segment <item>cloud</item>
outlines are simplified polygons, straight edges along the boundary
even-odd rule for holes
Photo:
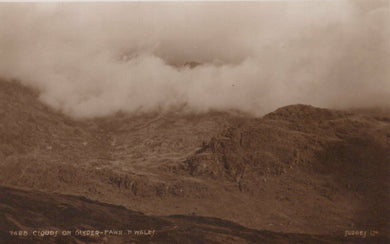
[[[185,104],[194,111],[237,109],[260,115],[287,104],[304,103],[326,107],[377,106],[390,106],[390,77],[388,69],[390,65],[390,40],[389,7],[381,0],[369,5],[361,1],[296,2],[241,2],[231,3],[205,2],[177,3],[170,2],[72,3],[0,3],[0,76],[20,79],[24,84],[36,87],[41,91],[40,100],[74,117],[104,116],[120,111],[132,112],[165,109]],[[183,64],[195,62],[202,64],[191,68]]]

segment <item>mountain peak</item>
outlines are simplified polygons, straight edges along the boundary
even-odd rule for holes
[[[315,107],[311,105],[299,104],[290,105],[279,108],[275,111],[265,115],[264,118],[269,119],[295,120],[328,120],[343,117],[352,113],[341,111]]]

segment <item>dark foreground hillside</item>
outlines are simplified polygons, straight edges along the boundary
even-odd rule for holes
[[[294,105],[283,107],[259,119],[239,112],[222,112],[192,113],[183,108],[178,108],[172,111],[128,114],[121,113],[101,118],[76,120],[50,108],[40,102],[38,93],[15,82],[0,81],[0,185],[44,192],[62,198],[58,193],[83,197],[113,205],[118,205],[153,216],[179,215],[188,216],[189,221],[199,220],[198,216],[206,216],[231,221],[249,228],[274,232],[330,235],[341,237],[346,230],[373,231],[381,236],[389,235],[390,225],[390,115],[388,109],[358,109],[351,111],[341,111],[318,108],[307,105]],[[40,209],[31,221],[42,221]]]
[[[91,201],[82,197],[78,197],[30,191],[26,191],[0,187],[0,193],[2,197],[0,201],[0,239],[2,243],[198,243],[339,243],[363,243],[362,239],[327,236],[279,233],[249,229],[235,223],[215,218],[177,215],[166,217],[158,217],[146,216],[139,212],[135,212],[122,207]],[[364,243],[370,242],[375,243],[386,243],[387,240],[375,237],[365,237]],[[70,231],[69,234],[63,234],[64,231]],[[18,230],[22,230],[20,237]]]

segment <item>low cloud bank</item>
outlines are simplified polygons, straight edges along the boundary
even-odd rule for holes
[[[81,118],[107,115],[120,111],[130,112],[166,109],[184,104],[196,111],[235,109],[260,115],[288,104],[303,103],[326,107],[390,106],[390,15],[387,1],[328,1],[308,2],[295,1],[287,2],[211,3],[207,2],[177,3],[164,2],[154,3],[125,2],[119,3],[0,3],[0,76],[19,79],[25,84],[38,88],[41,92],[40,100],[69,115]],[[200,64],[192,66],[186,64],[191,62]]]

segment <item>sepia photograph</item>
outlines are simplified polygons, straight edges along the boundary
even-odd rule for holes
[[[260,0],[250,1],[0,1],[0,244],[68,243],[73,244],[96,243],[235,244],[254,243],[339,244],[390,243],[390,2],[386,0]]]

